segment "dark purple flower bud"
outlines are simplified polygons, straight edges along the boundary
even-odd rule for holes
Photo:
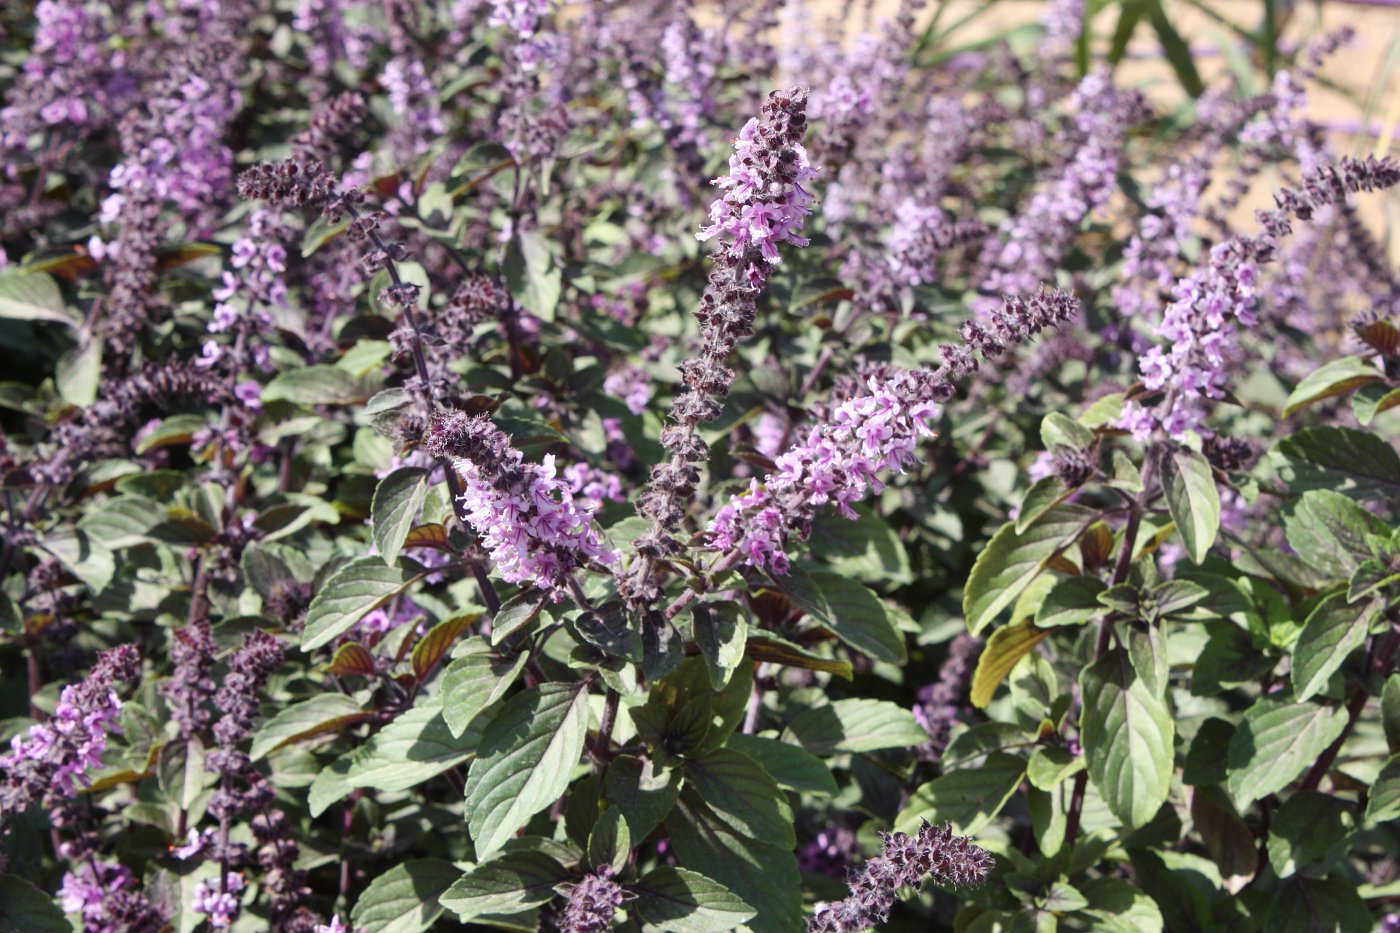
[[[852,869],[848,879],[851,895],[841,902],[817,905],[814,915],[807,922],[808,933],[853,933],[869,929],[888,920],[900,889],[907,887],[918,890],[929,877],[939,884],[954,886],[974,886],[983,883],[994,864],[994,858],[966,837],[954,835],[947,826],[936,827],[925,822],[915,836],[899,832],[882,835],[884,843],[882,856],[870,860],[860,867]]]

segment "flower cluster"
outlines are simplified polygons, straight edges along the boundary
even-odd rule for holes
[[[628,894],[612,877],[613,873],[610,866],[602,865],[573,886],[569,894],[569,900],[558,926],[560,933],[604,933],[611,929],[615,913],[627,900]]]
[[[117,731],[116,722],[122,706],[114,688],[115,681],[132,681],[137,677],[139,659],[135,645],[124,645],[104,653],[85,680],[64,688],[57,708],[49,721],[30,727],[27,735],[17,736],[12,740],[10,752],[0,757],[0,813],[7,816],[20,813],[38,800],[74,795],[91,770],[100,768],[109,733]]]
[[[776,256],[775,240],[805,243],[796,233],[812,199],[801,186],[813,173],[801,144],[806,131],[806,92],[800,89],[771,92],[759,118],[747,124],[731,158],[731,173],[716,182],[727,192],[711,206],[712,224],[701,237],[723,235],[697,314],[701,327],[701,353],[680,366],[687,390],[675,399],[669,415],[674,423],[663,430],[662,443],[671,456],[652,470],[651,485],[639,503],[639,511],[654,522],[653,530],[637,541],[637,550],[647,559],[639,563],[637,575],[622,582],[624,597],[637,604],[653,601],[659,594],[651,580],[652,561],[679,550],[672,532],[682,521],[684,507],[699,480],[698,464],[708,458],[708,446],[697,434],[698,425],[718,418],[735,374],[725,364],[737,342],[752,332],[758,294],[765,288]]]
[[[935,883],[954,886],[981,885],[994,865],[994,858],[966,837],[954,835],[948,827],[936,827],[925,822],[915,836],[899,832],[883,834],[883,854],[852,870],[847,880],[852,893],[843,901],[819,905],[807,924],[808,933],[856,933],[886,922],[900,890],[904,888],[920,889],[925,880],[931,877]]]
[[[592,522],[592,507],[575,499],[570,483],[557,478],[554,457],[548,454],[540,465],[525,463],[522,454],[511,445],[510,438],[483,416],[473,417],[454,411],[434,422],[424,444],[432,455],[448,458],[465,484],[461,500],[469,523],[481,538],[502,579],[514,583],[531,583],[561,598],[571,572],[590,562],[614,563],[619,554],[607,546]]]
[[[773,265],[782,261],[777,243],[806,246],[809,241],[800,235],[815,199],[806,187],[818,174],[801,143],[788,138],[783,128],[751,118],[734,141],[734,152],[729,159],[729,173],[712,182],[725,192],[710,208],[710,223],[696,235],[702,242],[719,236],[723,249],[734,259],[747,259],[755,246],[765,261]],[[751,282],[759,277],[757,270],[745,270]],[[796,124],[799,139],[801,124],[789,117],[789,125]],[[793,94],[794,104],[802,102]]]
[[[940,757],[948,745],[951,727],[969,711],[967,693],[983,644],[981,639],[967,633],[960,633],[950,645],[948,658],[940,665],[938,680],[918,690],[918,703],[913,710],[915,717],[931,737],[926,750],[935,758]]]
[[[238,917],[241,910],[241,894],[246,886],[242,873],[228,872],[223,874],[222,879],[200,882],[194,888],[192,898],[192,907],[195,912],[206,915],[210,929],[228,929]]]
[[[1165,343],[1153,345],[1138,361],[1144,387],[1165,397],[1155,408],[1134,401],[1126,411],[1123,424],[1140,439],[1147,439],[1159,428],[1178,440],[1202,425],[1205,401],[1222,398],[1230,378],[1229,365],[1238,350],[1238,329],[1252,327],[1259,321],[1256,309],[1261,266],[1275,259],[1280,242],[1292,232],[1291,218],[1308,221],[1323,206],[1344,202],[1349,194],[1388,188],[1400,183],[1400,167],[1393,160],[1343,158],[1334,166],[1323,166],[1305,175],[1301,187],[1282,189],[1276,196],[1277,210],[1258,212],[1261,233],[1236,237],[1211,248],[1208,261],[1176,284],[1173,300],[1154,332]]]
[[[782,574],[788,571],[787,541],[793,533],[806,538],[817,509],[829,503],[848,519],[859,517],[851,506],[885,487],[880,474],[901,471],[916,460],[915,449],[920,438],[936,436],[930,424],[938,415],[938,404],[952,398],[952,381],[977,369],[977,354],[993,358],[1045,328],[1063,323],[1077,311],[1077,301],[1064,293],[1045,292],[1028,301],[1011,297],[989,318],[989,324],[964,323],[961,344],[943,347],[944,365],[938,372],[896,372],[884,378],[870,378],[861,393],[850,396],[808,433],[807,438],[775,459],[777,469],[762,482],[752,480],[748,491],[735,496],[717,512],[708,529],[709,541],[721,551],[738,550],[746,563]]]
[[[789,569],[785,540],[793,529],[805,535],[810,529],[810,515],[816,508],[831,502],[848,519],[859,518],[851,506],[884,487],[879,474],[899,471],[916,460],[915,449],[919,438],[936,436],[930,425],[939,409],[921,391],[926,384],[913,375],[902,373],[883,383],[871,380],[866,394],[844,401],[836,410],[831,421],[813,428],[806,439],[777,458],[777,470],[769,475],[762,486],[755,478],[747,492],[735,496],[716,515],[709,528],[710,541],[720,550],[741,549],[747,563],[783,574]]]

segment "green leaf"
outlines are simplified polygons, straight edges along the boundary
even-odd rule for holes
[[[562,291],[562,271],[555,263],[542,234],[537,230],[520,230],[509,244],[504,263],[504,271],[510,293],[521,306],[546,322],[552,322]]]
[[[1092,921],[1092,929],[1104,933],[1162,933],[1165,925],[1161,911],[1155,901],[1140,889],[1120,879],[1109,877],[1102,877],[1080,883],[1080,890],[1089,902],[1089,907],[1081,912]]]
[[[62,399],[72,405],[83,406],[92,404],[96,399],[101,376],[102,341],[88,338],[64,353],[57,362],[54,376],[55,384]]]
[[[620,873],[629,861],[632,846],[628,825],[622,811],[616,807],[609,807],[599,816],[590,833],[588,843],[588,862],[595,869],[605,865],[610,866],[614,873]]]
[[[550,806],[562,795],[583,750],[589,722],[587,691],[581,684],[552,684],[530,687],[510,699],[484,728],[478,751],[478,760],[471,766],[465,790],[467,823],[479,858],[486,858],[500,849],[530,817]]]
[[[426,705],[412,708],[401,714],[352,753],[345,781],[347,788],[368,787],[389,792],[407,790],[466,761],[476,750],[478,735],[470,730],[454,738],[442,718],[440,706]]]
[[[1267,848],[1270,863],[1280,879],[1290,877],[1312,862],[1322,859],[1332,847],[1341,844],[1356,827],[1355,806],[1344,801],[1315,791],[1300,791],[1285,801],[1271,820]]]
[[[1352,392],[1382,378],[1382,374],[1376,367],[1360,357],[1346,357],[1329,362],[1303,379],[1285,401],[1284,416],[1290,417],[1299,411],[1319,401]]]
[[[60,289],[53,277],[45,273],[13,270],[0,273],[0,319],[55,322],[76,328],[80,322],[68,309]]]
[[[1220,874],[1223,885],[1232,893],[1237,893],[1255,876],[1258,865],[1258,846],[1253,834],[1223,790],[1217,786],[1196,787],[1190,794],[1190,815],[1195,828]]]
[[[1204,85],[1195,66],[1195,57],[1188,43],[1177,31],[1161,5],[1156,3],[1151,12],[1150,21],[1159,38],[1163,53],[1174,71],[1183,89],[1193,98],[1200,97],[1204,90]]]
[[[259,728],[253,737],[250,756],[253,761],[258,761],[270,752],[303,739],[335,731],[369,718],[372,714],[361,710],[359,703],[351,697],[338,693],[331,692],[321,694],[283,709]]]
[[[626,818],[632,838],[643,840],[668,816],[678,800],[684,773],[678,768],[666,770],[656,775],[652,760],[622,754],[609,764],[604,780],[606,799],[609,806],[618,808]]]
[[[525,850],[505,854],[479,864],[462,875],[438,899],[443,907],[456,913],[460,921],[465,923],[485,917],[510,914],[545,903],[554,898],[556,886],[570,879],[570,873],[553,858],[538,850]]]
[[[1044,628],[1082,624],[1102,614],[1105,610],[1096,597],[1106,589],[1106,584],[1095,576],[1070,576],[1058,580],[1043,600],[1035,616],[1035,627]]]
[[[1174,720],[1164,697],[1135,672],[1127,653],[1122,648],[1111,651],[1083,671],[1079,681],[1085,706],[1081,714],[1081,736],[1090,777],[1114,815],[1130,828],[1143,827],[1155,816],[1167,798],[1173,766]]]
[[[1293,664],[1290,676],[1295,700],[1301,702],[1309,699],[1326,686],[1329,678],[1343,664],[1350,653],[1365,643],[1371,623],[1382,607],[1375,601],[1348,603],[1344,594],[1334,593],[1318,604],[1309,615],[1293,649]]]
[[[1363,388],[1352,397],[1353,412],[1358,422],[1364,426],[1369,426],[1377,415],[1400,406],[1400,388],[1393,388],[1386,384],[1373,384]]]
[[[822,796],[836,796],[838,788],[830,768],[820,759],[795,745],[774,739],[736,732],[727,739],[726,746],[739,752],[754,760],[785,790]]]
[[[885,748],[903,748],[923,744],[929,737],[909,710],[892,702],[870,699],[853,698],[840,700],[804,711],[788,724],[786,731],[805,749],[815,755],[825,756],[838,752],[862,752]]]
[[[1343,878],[1329,878],[1318,880],[1296,875],[1280,885],[1273,897],[1272,903],[1261,928],[1271,933],[1347,933],[1372,929],[1373,922],[1368,908],[1357,892],[1355,883]]]
[[[1092,429],[1058,412],[1044,416],[1041,423],[1040,436],[1045,450],[1052,451],[1057,447],[1081,450],[1088,448],[1093,442],[1094,436]]]
[[[437,900],[461,874],[451,863],[440,859],[424,858],[399,864],[374,879],[359,897],[351,913],[353,927],[366,927],[366,933],[423,933],[433,926],[443,911]]]
[[[954,771],[928,782],[916,790],[905,808],[896,819],[896,826],[905,831],[914,831],[924,819],[934,823],[946,821],[953,823],[961,834],[975,834],[994,819],[1025,777],[1027,766],[1025,760],[1014,755],[999,752],[989,755],[981,766],[971,769]]]
[[[940,765],[947,772],[998,751],[1012,751],[1024,749],[1035,744],[1037,737],[1035,733],[1013,723],[997,722],[978,723],[958,733],[950,742],[940,758]]]
[[[1378,518],[1349,498],[1331,490],[1309,490],[1284,515],[1284,526],[1289,546],[1306,562],[1334,579],[1345,579],[1351,576],[1362,563],[1373,556],[1366,540],[1367,535],[1387,534],[1388,530]]]
[[[804,606],[818,623],[827,628],[846,644],[875,660],[901,664],[907,660],[904,638],[882,602],[868,587],[854,580],[831,573],[819,572],[811,575],[811,579],[820,588],[823,602],[813,606]]]
[[[776,782],[758,763],[739,752],[728,748],[719,748],[702,757],[687,760],[685,768],[686,783],[704,799],[719,820],[740,834],[777,843],[789,848],[796,845],[792,811],[785,795]]]
[[[611,657],[637,663],[643,661],[644,651],[640,632],[618,601],[612,601],[594,609],[586,610],[575,619],[573,625],[578,634],[583,640]]]
[[[350,913],[351,926],[365,926],[365,933],[423,933],[432,926],[443,913],[437,899],[461,873],[452,864],[441,859],[415,859],[393,867],[370,883]]]
[[[1068,749],[1057,746],[1039,746],[1032,754],[1028,764],[1027,777],[1032,786],[1045,791],[1051,791],[1068,778],[1085,769],[1085,762],[1083,757],[1071,753]]]
[[[1048,512],[1068,499],[1075,491],[1056,475],[1050,475],[1037,480],[1026,493],[1020,503],[1015,525],[1016,534],[1021,534]]]
[[[757,933],[790,933],[802,926],[802,887],[795,857],[791,849],[768,844],[734,832],[695,794],[687,790],[681,797],[679,805],[666,820],[666,830],[673,845],[679,862],[724,886],[748,904],[760,906],[762,911],[747,921],[747,927]]]
[[[421,567],[410,561],[402,560],[395,566],[386,566],[379,557],[363,557],[350,562],[335,573],[314,597],[308,609],[302,637],[302,650],[309,652],[329,643],[354,626],[363,616],[380,607],[425,575]]]
[[[264,402],[285,401],[304,406],[363,404],[367,399],[369,393],[350,373],[338,367],[329,365],[315,365],[283,371],[262,389],[261,397]]]
[[[1050,634],[1052,630],[1041,630],[1028,621],[1004,626],[992,634],[979,656],[971,683],[970,700],[976,708],[985,708],[991,702],[997,689],[1020,660],[1029,653]]]
[[[527,590],[520,593],[506,601],[492,619],[491,645],[499,645],[509,637],[527,626],[539,617],[543,604],[538,594]]]
[[[822,514],[815,519],[809,542],[813,554],[838,574],[877,584],[902,584],[912,582],[912,575],[905,545],[888,522],[867,507],[857,506],[858,519],[852,521],[840,515]]]
[[[1232,797],[1241,807],[1285,788],[1307,768],[1316,762],[1324,750],[1344,731],[1346,718],[1345,712],[1313,703],[1295,703],[1288,699],[1266,697],[1256,702],[1245,714],[1230,742],[1227,764],[1228,784]]]
[[[1367,560],[1360,564],[1350,578],[1346,595],[1347,601],[1354,603],[1373,595],[1378,594],[1384,589],[1400,585],[1400,572],[1394,571],[1385,563],[1379,560]]]
[[[714,603],[697,602],[692,609],[695,640],[705,660],[712,684],[716,690],[722,689],[729,681],[737,667],[743,663],[748,629],[747,621],[737,603],[726,601]]]
[[[1051,510],[1024,532],[1017,532],[1014,522],[1003,525],[977,558],[964,590],[963,609],[970,633],[978,634],[1019,597],[1021,593],[1043,570],[1052,558],[1070,546],[1087,525],[1093,512],[1068,502]]]
[[[1400,674],[1391,674],[1387,679],[1381,693],[1381,711],[1383,728],[1389,750],[1393,754],[1400,754]]]
[[[672,933],[722,933],[737,927],[755,916],[756,911],[726,887],[696,872],[681,868],[662,866],[650,872],[628,888],[637,895],[637,900],[629,906],[648,927]]]
[[[1162,481],[1169,511],[1191,559],[1198,564],[1204,560],[1218,533],[1221,509],[1219,496],[1210,464],[1200,453],[1187,449],[1178,449],[1162,459]]]
[[[379,482],[374,493],[371,508],[374,541],[385,564],[395,565],[405,540],[413,527],[427,495],[429,475],[427,470],[414,467],[404,467],[391,473]]]
[[[68,921],[63,912],[54,902],[52,897],[23,878],[7,874],[0,876],[0,933],[73,933],[74,928]],[[0,305],[0,316],[3,316],[3,305]]]
[[[1381,771],[1370,789],[1365,816],[1368,821],[1376,823],[1384,823],[1400,818],[1400,756],[1392,756]]]
[[[454,654],[458,655],[449,664],[442,674],[443,717],[453,736],[459,736],[476,716],[500,699],[515,681],[528,659],[527,653],[522,652],[511,658],[502,659],[492,655],[484,639],[477,638],[460,644]],[[464,652],[463,646],[471,646]]]
[[[1394,498],[1400,489],[1400,456],[1388,443],[1372,434],[1348,428],[1319,427],[1301,430],[1279,442],[1274,450],[1281,459],[1280,474],[1295,492],[1311,489],[1333,489],[1363,498]]]

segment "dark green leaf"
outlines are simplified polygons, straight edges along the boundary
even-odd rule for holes
[[[1360,497],[1393,498],[1400,490],[1400,456],[1388,443],[1372,434],[1348,428],[1319,427],[1301,430],[1279,442],[1275,449],[1281,458],[1280,473],[1296,492],[1312,489],[1333,489]]]
[[[684,774],[678,767],[655,774],[652,760],[625,755],[616,758],[609,764],[604,783],[608,806],[619,808],[627,820],[631,837],[642,841],[668,816],[678,799]]]
[[[632,907],[647,927],[674,933],[722,933],[738,926],[756,915],[756,911],[724,886],[696,872],[681,868],[662,866],[648,873],[629,888],[638,896]]]
[[[397,566],[386,566],[378,556],[355,559],[335,573],[314,597],[307,613],[301,646],[303,651],[310,651],[329,643],[350,629],[365,615],[386,603],[424,575],[421,567],[411,561],[401,560]]]
[[[739,605],[733,602],[725,601],[713,603],[697,602],[692,609],[695,640],[705,660],[712,684],[716,690],[722,689],[729,681],[737,667],[744,662],[744,651],[747,639],[748,625]]]
[[[1073,504],[1063,504],[1048,512],[1035,524],[1019,534],[1014,523],[1004,524],[977,558],[964,590],[963,609],[970,633],[979,634],[1005,609],[1010,606],[1041,572],[1053,557],[1071,545],[1088,524],[1093,512]]]
[[[680,863],[723,885],[746,903],[760,907],[760,912],[746,923],[756,933],[790,933],[802,925],[802,888],[795,857],[791,849],[769,844],[734,832],[696,795],[687,791],[666,822],[666,829]]]
[[[617,807],[608,807],[597,819],[590,833],[587,847],[589,864],[595,869],[605,865],[610,866],[615,874],[619,874],[628,863],[632,845],[628,824],[621,810]]]
[[[1345,661],[1350,653],[1365,643],[1371,623],[1383,607],[1375,601],[1348,603],[1343,594],[1336,593],[1321,601],[1309,615],[1294,647],[1291,679],[1296,701],[1306,701],[1326,686],[1328,679]]]
[[[352,698],[343,694],[331,692],[318,695],[305,701],[287,706],[260,727],[254,735],[250,752],[251,760],[257,761],[272,751],[303,739],[339,730],[370,717],[370,713],[362,712],[359,703]]]
[[[79,319],[68,310],[61,291],[53,277],[45,273],[11,270],[0,273],[0,319],[55,322],[75,327],[80,323]]]
[[[1178,449],[1162,459],[1162,481],[1169,511],[1191,559],[1198,564],[1202,562],[1215,540],[1219,527],[1221,505],[1210,463],[1200,453],[1187,449]]]
[[[359,404],[365,402],[369,393],[348,371],[329,365],[315,365],[288,370],[278,375],[262,390],[261,397],[264,402],[287,401],[301,406]]]
[[[1347,579],[1365,561],[1373,556],[1366,542],[1367,535],[1388,533],[1384,523],[1353,500],[1330,490],[1309,490],[1284,515],[1284,526],[1289,546],[1305,561],[1334,579]]]
[[[1382,374],[1374,365],[1359,357],[1344,357],[1330,362],[1313,372],[1301,381],[1285,401],[1284,416],[1288,417],[1316,402],[1355,391],[1382,378]]]
[[[1349,933],[1371,929],[1372,923],[1370,912],[1351,881],[1342,878],[1310,879],[1299,875],[1285,881],[1274,895],[1272,904],[1264,920],[1263,928],[1272,933]]]
[[[1081,714],[1081,736],[1090,777],[1114,815],[1131,828],[1143,827],[1154,817],[1167,798],[1173,766],[1174,721],[1164,696],[1138,675],[1124,650],[1115,648],[1084,670],[1079,681],[1085,706]]]
[[[853,698],[840,700],[805,711],[788,724],[787,731],[806,750],[818,756],[826,756],[836,752],[862,752],[885,748],[900,748],[923,744],[929,737],[908,709],[888,701]]]
[[[403,862],[375,878],[360,895],[351,914],[352,926],[365,928],[367,933],[423,933],[432,927],[443,911],[437,899],[460,875],[460,871],[448,862],[433,857]]]
[[[739,834],[765,840],[791,848],[796,842],[792,812],[785,795],[771,776],[756,762],[739,752],[728,748],[713,750],[703,758],[687,759],[685,770],[687,784],[708,804],[716,818]]]
[[[1400,818],[1400,757],[1393,756],[1381,770],[1370,790],[1365,815],[1367,821],[1374,823],[1386,823]]]
[[[1266,697],[1255,703],[1245,714],[1230,742],[1227,767],[1229,788],[1235,801],[1243,806],[1286,787],[1308,767],[1312,765],[1345,728],[1346,714],[1333,708],[1311,703],[1296,703],[1284,698]]]
[[[441,906],[457,914],[460,921],[469,922],[485,916],[508,914],[547,902],[555,897],[555,886],[570,879],[570,873],[553,858],[540,851],[525,850],[505,854],[479,864],[462,875],[439,898]]]
[[[394,471],[380,481],[375,490],[371,507],[374,540],[383,562],[389,565],[395,564],[405,540],[412,529],[425,500],[428,489],[428,470],[414,467],[405,467]]]
[[[50,896],[23,878],[9,874],[0,876],[0,933],[73,933],[74,928]]]
[[[530,687],[509,700],[483,730],[477,758],[470,770],[465,790],[468,825],[480,859],[498,851],[530,817],[553,804],[567,788],[574,767],[582,752],[589,722],[587,691],[579,684],[552,684]]]
[[[917,828],[921,820],[937,823],[949,820],[962,834],[975,834],[994,819],[1025,777],[1027,766],[1023,758],[1003,753],[992,753],[979,767],[946,774],[920,787],[896,820],[897,827],[906,831]]]
[[[470,730],[454,737],[443,720],[440,707],[432,705],[413,708],[400,715],[351,754],[351,763],[346,776],[347,787],[369,787],[385,791],[407,790],[467,760],[476,749],[479,735]]]
[[[1285,801],[1271,820],[1267,846],[1270,863],[1279,878],[1288,878],[1312,862],[1322,858],[1330,848],[1339,844],[1352,832],[1356,823],[1356,807],[1337,798],[1313,791],[1300,791]]]
[[[1106,589],[1106,585],[1098,577],[1086,576],[1071,576],[1059,579],[1042,602],[1035,616],[1035,625],[1041,629],[1061,626],[1082,624],[1104,613],[1104,608],[1096,597]]]
[[[830,768],[820,759],[795,745],[773,739],[736,732],[727,739],[726,747],[737,751],[759,763],[781,788],[795,792],[835,797],[838,789]]]
[[[513,683],[525,665],[528,656],[523,652],[511,658],[499,658],[490,653],[490,648],[483,639],[472,639],[460,644],[454,652],[455,656],[444,671],[442,677],[443,717],[453,735],[460,736],[475,717],[502,697]]]

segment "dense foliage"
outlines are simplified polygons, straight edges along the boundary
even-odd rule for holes
[[[1400,923],[1400,710],[1400,278],[1355,205],[1400,181],[1394,161],[1342,155],[1304,115],[1309,82],[1347,35],[1239,61],[1233,77],[1205,86],[1161,5],[1126,2],[1107,50],[1083,39],[1084,4],[1053,3],[1038,26],[960,46],[961,22],[907,0],[890,20],[831,19],[780,4],[503,0],[153,0],[143,3],[42,0],[0,13],[0,339],[8,361],[0,388],[0,739],[0,930],[406,932],[481,927],[577,931],[1006,930],[1363,930]],[[1182,86],[1154,103],[1113,71],[1138,25],[1156,30]]]

